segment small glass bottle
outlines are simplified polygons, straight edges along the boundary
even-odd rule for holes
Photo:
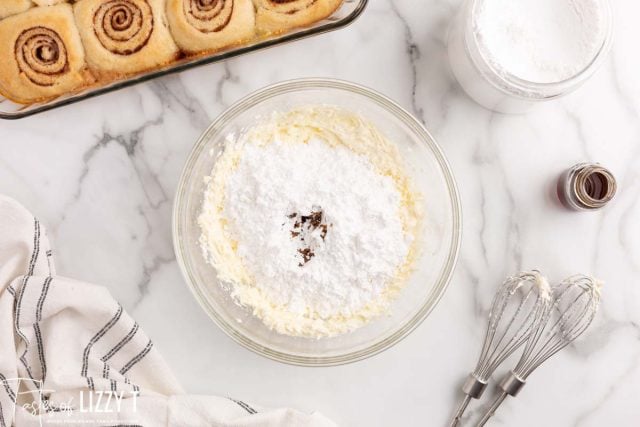
[[[612,200],[616,193],[617,189],[617,184],[615,178],[611,172],[607,169],[598,164],[581,163],[564,172],[559,179],[557,188],[558,192],[558,196],[563,205],[568,208],[574,210],[594,210],[602,208]]]

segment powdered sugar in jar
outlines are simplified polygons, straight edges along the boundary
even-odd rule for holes
[[[497,111],[511,113],[524,112],[537,103],[560,97],[580,87],[598,68],[610,47],[612,35],[612,12],[608,0],[466,0],[450,28],[448,47],[452,69],[460,84],[470,96],[483,106]]]

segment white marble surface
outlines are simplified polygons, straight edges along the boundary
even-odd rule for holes
[[[474,365],[484,326],[484,316],[495,288],[505,275],[520,269],[539,267],[555,280],[575,272],[593,273],[606,281],[602,311],[587,336],[534,374],[520,396],[503,406],[493,425],[511,426],[635,426],[640,422],[640,202],[640,60],[638,52],[640,4],[631,0],[616,1],[617,32],[613,51],[603,69],[580,91],[522,117],[494,114],[471,102],[452,79],[446,56],[445,32],[459,0],[373,0],[362,18],[348,29],[147,83],[21,121],[0,123],[0,191],[20,200],[50,226],[61,274],[106,285],[152,337],[190,393],[221,393],[266,405],[291,405],[304,410],[318,409],[343,425],[382,426],[444,425],[451,414],[464,376]],[[431,317],[406,340],[377,357],[344,367],[313,369],[286,366],[257,356],[232,342],[207,318],[185,287],[172,251],[170,224],[172,202],[182,164],[197,136],[219,112],[250,91],[283,79],[314,76],[336,77],[368,85],[396,99],[426,123],[449,157],[460,188],[464,213],[464,235],[461,256],[451,287]],[[599,161],[611,168],[620,180],[620,193],[610,208],[598,213],[570,213],[557,207],[550,191],[561,170],[583,160]]]

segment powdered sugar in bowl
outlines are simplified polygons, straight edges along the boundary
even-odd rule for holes
[[[174,208],[174,240],[177,257],[189,286],[207,313],[231,338],[257,353],[284,362],[303,365],[335,365],[363,359],[390,347],[411,332],[431,311],[445,291],[454,267],[460,242],[460,207],[456,187],[445,157],[423,126],[401,108],[385,97],[359,86],[335,80],[296,80],[272,86],[249,96],[221,115],[200,138],[185,166]]]

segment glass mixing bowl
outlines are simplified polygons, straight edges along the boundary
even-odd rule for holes
[[[174,207],[173,228],[175,252],[186,281],[195,297],[210,317],[233,339],[250,350],[277,361],[306,366],[325,366],[342,364],[363,359],[387,349],[405,337],[423,321],[433,309],[445,291],[455,266],[461,238],[461,213],[458,192],[449,166],[441,150],[421,123],[391,100],[366,88],[351,83],[333,80],[305,79],[280,83],[261,90],[240,101],[218,117],[198,140],[186,163],[179,185]],[[407,173],[412,177],[415,189],[421,193],[424,206],[424,222],[421,252],[415,264],[415,269],[403,290],[393,304],[389,315],[380,317],[354,332],[332,338],[314,339],[286,336],[270,330],[246,308],[235,303],[228,292],[229,284],[221,283],[214,268],[206,262],[199,244],[200,229],[197,220],[200,213],[205,186],[203,178],[209,175],[230,134],[236,135],[254,124],[259,117],[309,104],[329,104],[358,113],[373,122],[388,139],[396,144],[404,160]]]

